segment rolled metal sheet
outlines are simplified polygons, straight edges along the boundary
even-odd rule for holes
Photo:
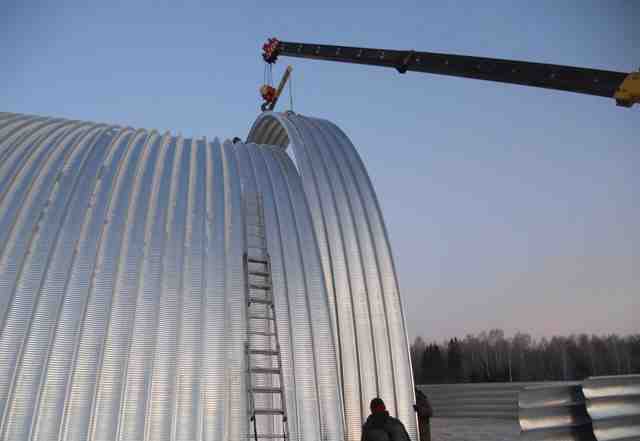
[[[521,439],[525,440],[556,441],[595,441],[591,424],[591,420],[587,414],[585,406],[585,399],[582,393],[581,385],[559,385],[543,387],[527,387],[519,393],[518,405],[519,413],[519,421],[521,428]]]
[[[246,440],[250,437],[246,376],[247,319],[242,258],[245,249],[244,236],[243,191],[258,191],[263,194],[269,245],[274,272],[274,290],[284,362],[287,405],[292,440],[344,440],[344,418],[334,338],[324,274],[312,216],[297,169],[281,148],[177,137],[151,131],[41,117],[4,113],[0,115],[0,390],[0,440]]]
[[[265,112],[255,121],[247,141],[263,144],[274,144],[291,150],[298,168],[313,222],[323,269],[340,370],[347,440],[360,439],[361,425],[368,412],[368,401],[378,395],[384,399],[390,411],[404,422],[412,439],[417,439],[416,418],[412,408],[414,393],[406,329],[390,245],[375,192],[362,161],[353,145],[341,130],[328,121],[296,115],[290,112],[282,114]]]
[[[625,375],[619,376],[590,377],[584,382],[583,389],[587,402],[587,410],[593,422],[593,431],[598,441],[623,441],[640,439],[640,375]]]

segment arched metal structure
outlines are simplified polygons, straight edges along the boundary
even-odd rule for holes
[[[406,338],[389,245],[373,190],[360,160],[347,138],[331,123],[293,115],[263,114],[256,122],[249,139],[265,145],[186,139],[152,131],[0,112],[0,440],[233,440],[249,438],[245,371],[246,311],[242,258],[244,250],[242,191],[258,191],[263,195],[284,372],[290,432],[294,440],[357,440],[369,397],[379,393],[406,424],[415,440],[415,419],[411,413],[412,393]],[[288,144],[294,149],[299,171],[281,146]]]
[[[414,394],[406,328],[390,244],[376,195],[363,163],[355,148],[348,138],[339,128],[329,121],[287,113],[264,112],[255,122],[248,137],[249,142],[276,145],[293,151],[311,213],[321,258],[328,295],[341,375],[346,425],[349,434],[355,439],[359,437],[361,423],[368,413],[368,404],[371,397],[379,396],[384,399],[390,411],[403,421],[412,437],[417,437],[416,419],[412,406]]]

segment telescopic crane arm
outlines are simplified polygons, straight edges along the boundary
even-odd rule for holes
[[[394,50],[311,44],[280,41],[272,37],[263,47],[263,58],[268,63],[274,63],[279,56],[286,56],[378,66],[394,68],[401,73],[412,71],[501,82],[614,98],[619,106],[629,107],[640,102],[640,72],[628,73],[549,64],[427,52]]]

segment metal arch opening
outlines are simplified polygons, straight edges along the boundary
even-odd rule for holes
[[[286,150],[290,143],[289,134],[279,114],[271,112],[265,112],[258,117],[251,128],[247,140],[248,143],[265,144],[273,145],[281,147]]]

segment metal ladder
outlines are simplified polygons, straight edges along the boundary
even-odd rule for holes
[[[273,299],[270,257],[267,248],[262,195],[248,192],[244,194],[246,251],[244,257],[245,288],[247,299],[247,334],[246,349],[250,421],[252,425],[254,441],[269,439],[289,440],[289,436],[280,345],[278,339],[276,315]],[[278,433],[274,428],[279,425],[278,417],[281,417],[282,430]]]

